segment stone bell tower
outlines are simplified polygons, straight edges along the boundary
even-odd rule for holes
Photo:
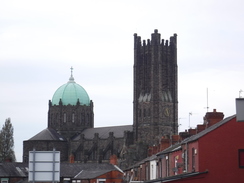
[[[157,29],[155,30],[150,39],[141,41],[141,37],[134,33],[134,88],[133,111],[133,123],[134,139],[138,142],[144,142],[150,145],[152,145],[158,142],[162,135],[170,135],[178,133],[178,86],[177,55],[177,35],[175,34],[168,40],[161,39]]]

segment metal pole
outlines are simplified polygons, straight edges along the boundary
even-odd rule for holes
[[[33,183],[35,183],[35,153],[36,155],[35,151],[35,147],[33,150]]]
[[[53,179],[52,182],[54,183],[55,181],[55,148],[53,148],[53,166],[52,179]]]

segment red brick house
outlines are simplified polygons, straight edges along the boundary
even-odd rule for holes
[[[180,182],[182,181],[191,183],[198,182],[196,183],[206,182],[210,183],[223,182],[242,182],[244,179],[244,135],[244,122],[236,122],[236,116],[231,116],[219,122],[195,135],[192,136],[182,141],[178,147],[180,151],[173,150],[167,151],[163,151],[157,155],[159,156],[163,154],[165,158],[161,161],[165,164],[161,165],[170,171],[168,175],[162,174],[162,183],[166,178],[168,181],[172,178],[171,182]],[[170,164],[166,163],[168,156]]]

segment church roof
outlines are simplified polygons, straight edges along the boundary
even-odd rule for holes
[[[28,140],[50,140],[50,141],[54,140],[65,141],[66,139],[59,134],[53,129],[52,128],[49,128],[45,129],[40,132]]]
[[[23,163],[11,162],[2,162],[0,165],[0,177],[7,177],[11,178],[11,177],[15,178],[19,177],[18,178],[24,177],[23,178],[28,176],[28,171],[27,164]]]
[[[85,105],[89,106],[90,104],[90,99],[85,89],[74,81],[74,76],[73,78],[72,72],[73,68],[71,68],[71,75],[68,82],[59,87],[55,92],[52,98],[52,105],[59,105],[60,99],[61,99],[63,105],[68,105],[68,104],[72,105],[76,105],[78,101],[81,105]]]
[[[109,137],[109,133],[112,132],[113,132],[114,137],[119,138],[123,138],[124,136],[124,132],[127,131],[133,131],[133,126],[131,125],[126,125],[122,126],[116,126],[104,127],[92,128],[86,129],[80,134],[84,134],[85,138],[88,139],[93,139],[96,132],[97,133],[99,134],[99,138],[104,138],[104,139]],[[73,140],[78,140],[80,139],[80,135],[79,135]]]
[[[68,163],[62,163],[60,167],[61,169],[61,177],[75,177],[72,179],[92,179],[111,171],[120,171],[122,174],[122,170],[121,170],[116,166],[111,164],[97,163],[90,163],[80,164],[76,163],[72,164]]]
[[[66,178],[68,177],[74,179],[82,180],[87,179],[92,179],[112,171],[117,171],[121,173],[121,174],[124,172],[115,165],[104,163],[61,163],[60,166],[60,177]],[[0,164],[0,177],[13,178],[20,178],[25,179],[23,178],[28,178],[28,164],[26,163],[6,162],[4,162]],[[28,181],[24,181],[22,182],[26,182]]]

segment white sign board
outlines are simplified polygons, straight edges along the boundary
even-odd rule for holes
[[[55,151],[30,151],[29,154],[29,181],[36,182],[59,182],[60,180],[60,153],[61,152],[53,150]]]

